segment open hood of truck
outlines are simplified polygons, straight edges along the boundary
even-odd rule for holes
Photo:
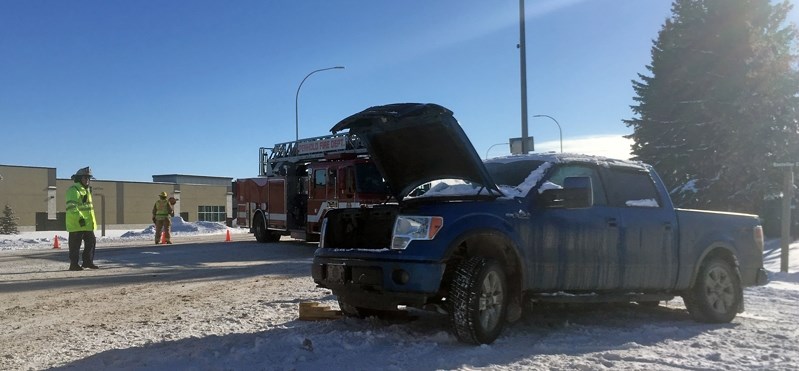
[[[484,186],[489,193],[501,194],[489,175],[477,153],[450,110],[435,104],[405,103],[372,107],[351,116],[338,123],[330,130],[334,133],[346,130],[363,140],[373,160],[388,184],[394,197],[400,201],[419,186],[428,182],[441,179],[460,179]]]

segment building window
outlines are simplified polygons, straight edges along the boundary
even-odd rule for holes
[[[227,221],[226,220],[225,206],[198,206],[198,221],[223,222]]]

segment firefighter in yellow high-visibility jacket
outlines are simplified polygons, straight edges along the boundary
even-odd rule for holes
[[[79,271],[85,268],[95,269],[99,268],[94,263],[94,258],[96,243],[96,238],[94,231],[96,224],[96,220],[92,200],[90,181],[93,177],[89,166],[78,170],[72,177],[73,184],[66,192],[66,228],[69,235],[68,239],[70,266],[68,270]],[[85,244],[82,256],[83,266],[79,265],[80,249],[81,243]]]
[[[159,195],[159,199],[155,203],[152,212],[152,220],[156,227],[155,238],[155,244],[159,244],[161,241],[161,235],[164,234],[164,242],[167,244],[172,244],[170,231],[171,225],[171,217],[174,216],[174,209],[171,203],[167,199],[167,193],[162,191]]]

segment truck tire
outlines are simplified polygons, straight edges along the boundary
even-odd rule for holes
[[[480,257],[471,257],[464,261],[456,268],[449,292],[450,319],[456,336],[463,342],[475,344],[490,344],[498,337],[504,326],[507,307],[507,285],[505,272],[500,264],[494,260]]]
[[[264,221],[262,216],[259,215],[254,218],[253,225],[253,232],[257,242],[264,243],[268,242],[268,232],[265,226]]]
[[[262,216],[259,215],[255,217],[253,225],[253,232],[257,241],[261,243],[272,243],[280,241],[281,234],[277,232],[268,230],[265,226],[265,224]]]
[[[279,242],[281,237],[281,234],[277,232],[273,231],[267,231],[267,240],[266,242],[272,243]]]
[[[719,257],[712,257],[702,264],[693,287],[689,289],[683,297],[686,307],[693,319],[700,322],[711,323],[726,323],[734,319],[742,303],[742,291],[738,272],[729,262]]]

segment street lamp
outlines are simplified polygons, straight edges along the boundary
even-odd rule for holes
[[[550,119],[554,121],[558,127],[559,131],[560,141],[560,152],[563,153],[563,143],[562,130],[560,125],[557,120],[550,116],[546,115],[535,115],[532,117],[545,117]]]
[[[490,150],[494,147],[500,145],[506,145],[510,143],[496,143],[498,144],[494,144],[489,147],[486,152],[485,159],[488,159],[488,155]]]
[[[315,73],[328,70],[337,69],[344,69],[344,66],[336,66],[332,67],[314,70],[306,75],[299,85],[297,91],[295,95],[295,140],[299,141],[298,140],[298,96],[301,88],[306,79]]]

